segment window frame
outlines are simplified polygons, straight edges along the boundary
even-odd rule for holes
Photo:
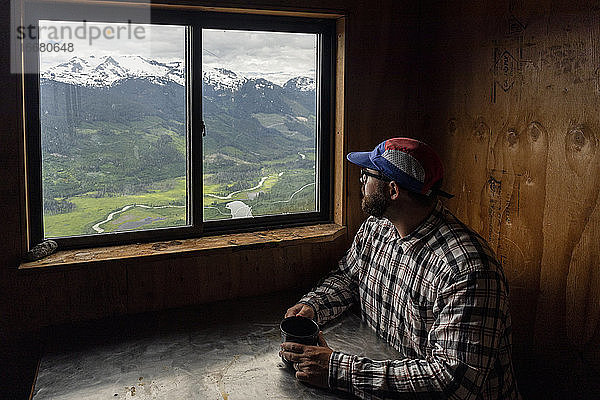
[[[319,223],[330,223],[333,218],[332,204],[333,192],[333,150],[336,68],[336,21],[332,19],[274,15],[246,14],[184,9],[168,9],[152,7],[150,24],[166,24],[187,26],[186,55],[186,114],[188,225],[184,226],[55,238],[61,248],[66,249],[191,238],[218,234],[297,226]],[[203,221],[203,161],[202,69],[202,29],[233,29],[284,32],[318,33],[317,104],[316,163],[318,195],[316,199],[318,211],[247,218]],[[26,184],[29,243],[30,247],[44,240],[43,219],[41,131],[39,109],[40,81],[38,53],[31,54],[24,52],[25,62],[35,66],[36,74],[24,74],[24,115],[27,162]],[[115,23],[128,21],[120,18],[102,19],[104,12],[114,18],[116,8],[130,7],[126,5],[104,5],[48,3],[41,1],[26,4],[25,13],[34,18],[39,27],[39,20],[66,20]],[[64,18],[66,10],[70,16],[75,13],[76,17]],[[149,23],[132,19],[131,23]],[[95,18],[85,18],[91,15]]]

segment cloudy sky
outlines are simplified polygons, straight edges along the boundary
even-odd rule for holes
[[[203,30],[203,69],[223,67],[249,77],[261,76],[281,85],[294,76],[306,76],[315,78],[316,64],[316,35],[312,34],[211,30]],[[40,52],[40,62],[42,71],[52,66],[65,62],[75,56],[86,57],[93,54],[97,57],[109,55],[137,55],[161,61],[184,58],[185,38],[185,28],[180,26],[165,26],[134,24],[129,27],[125,24],[112,24],[86,23],[86,39],[75,38],[75,30],[79,27],[78,36],[82,37],[84,31],[82,22],[72,22],[40,21],[40,43],[56,42],[61,43],[73,43],[74,52]],[[90,39],[90,32],[97,34],[107,29],[113,38]],[[59,33],[58,39],[51,35],[55,32]],[[136,39],[134,28],[138,28]],[[121,38],[116,38],[118,31]]]
[[[203,30],[203,65],[207,67],[217,67],[222,66],[250,77],[262,76],[276,83],[282,84],[290,78],[298,76],[306,76],[315,78],[316,70],[316,34],[282,33],[236,31]]]

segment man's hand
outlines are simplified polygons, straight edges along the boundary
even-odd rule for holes
[[[286,313],[284,318],[290,317],[293,316],[301,316],[306,317],[312,319],[315,317],[313,308],[305,304],[297,304],[292,307],[288,309]]]
[[[329,360],[333,350],[329,348],[323,336],[322,332],[319,332],[318,341],[319,339],[319,346],[311,346],[295,343],[285,342],[281,345],[282,351],[278,354],[285,359],[293,363],[296,370],[296,378],[311,385],[323,388],[328,388],[328,382]]]

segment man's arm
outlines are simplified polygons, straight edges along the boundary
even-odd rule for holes
[[[363,398],[379,397],[392,398],[401,397],[402,393],[420,393],[430,398],[437,397],[455,399],[473,399],[477,398],[497,356],[499,340],[504,331],[507,314],[507,295],[503,279],[494,271],[478,271],[465,274],[455,279],[439,296],[437,305],[441,310],[429,334],[429,345],[427,357],[423,359],[413,359],[374,361],[367,358],[336,352],[331,355],[329,367],[329,387],[346,391]]]
[[[342,313],[352,305],[356,300],[358,296],[358,289],[357,276],[364,239],[366,222],[361,225],[361,226],[355,237],[351,246],[343,258],[339,261],[337,269],[333,271],[320,283],[310,292],[305,295],[298,303],[310,306],[315,312],[314,318],[319,324],[323,324],[333,319]]]

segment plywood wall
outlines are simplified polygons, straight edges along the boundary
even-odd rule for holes
[[[296,292],[313,284],[328,269],[334,266],[343,249],[342,245],[344,241],[340,239],[333,242],[285,246],[267,245],[252,249],[233,248],[205,252],[199,255],[184,257],[165,257],[150,259],[130,259],[120,262],[108,261],[62,267],[47,268],[40,271],[20,271],[12,274],[13,282],[6,294],[8,299],[15,299],[14,308],[7,313],[12,323],[18,322],[22,330],[31,330],[44,326],[62,324],[128,314],[182,307],[234,298],[255,296],[267,293],[286,290]],[[282,313],[291,305],[282,304]]]
[[[510,283],[516,357],[558,361],[569,354],[577,354],[591,369],[600,367],[600,241],[600,112],[600,10],[596,2],[569,3],[565,2],[505,0],[501,1],[463,2],[449,6],[435,3],[423,8],[422,45],[424,49],[421,100],[424,137],[435,143],[447,166],[446,188],[457,196],[446,204],[487,239],[498,254]]]

